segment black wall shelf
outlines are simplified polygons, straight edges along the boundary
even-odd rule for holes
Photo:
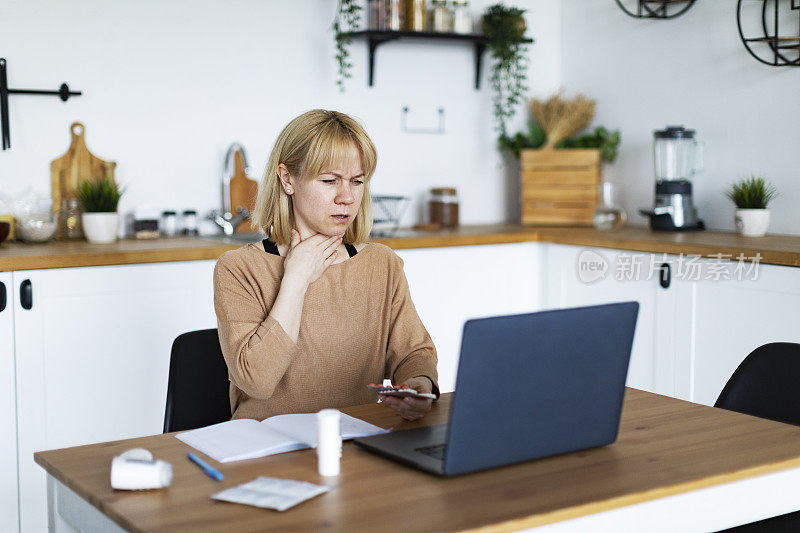
[[[746,2],[738,0],[737,7],[737,24],[741,41],[750,55],[760,62],[772,66],[789,66],[800,67],[800,0],[753,0]],[[749,27],[761,25],[760,31],[751,37],[746,37],[743,28],[742,17],[755,18],[761,18]],[[788,35],[780,35],[780,30],[784,30],[788,27],[798,28]],[[746,3],[749,7],[744,14],[743,8]]]
[[[14,94],[37,95],[55,95],[59,96],[61,100],[65,102],[72,96],[79,96],[83,93],[79,91],[71,91],[66,83],[61,84],[59,90],[17,89],[12,89],[8,87],[7,74],[7,62],[5,58],[0,57],[0,130],[2,137],[2,150],[10,149],[10,128],[9,113],[8,96]]]
[[[374,86],[374,64],[375,52],[378,46],[386,42],[403,39],[409,39],[425,41],[443,41],[464,42],[472,45],[474,50],[475,66],[475,88],[479,90],[483,54],[489,41],[485,35],[413,31],[365,30],[343,34],[353,39],[363,39],[367,41],[368,47],[368,78],[370,87]],[[521,42],[528,44],[533,43],[533,39],[525,39]]]

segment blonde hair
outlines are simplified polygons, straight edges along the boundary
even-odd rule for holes
[[[346,154],[348,148],[355,147],[359,152],[364,179],[364,194],[358,211],[343,237],[343,242],[353,244],[367,241],[372,226],[371,199],[369,191],[369,182],[376,168],[377,157],[375,146],[361,125],[354,119],[346,114],[335,111],[316,109],[302,114],[291,121],[280,133],[272,150],[263,179],[259,185],[257,198],[251,221],[253,226],[268,234],[275,244],[289,244],[291,240],[291,230],[295,223],[291,198],[281,186],[278,171],[279,164],[284,164],[291,175],[306,180],[312,179],[337,164],[337,159]]]

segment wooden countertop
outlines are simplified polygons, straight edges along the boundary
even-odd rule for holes
[[[745,238],[730,232],[707,231],[679,233],[658,233],[642,227],[627,227],[615,232],[600,232],[591,228],[529,227],[513,224],[492,224],[487,225],[463,226],[454,230],[428,231],[401,230],[392,238],[372,239],[395,249],[493,244],[538,241],[581,246],[621,249],[641,252],[696,255],[737,259],[741,254],[746,261],[760,254],[760,263],[791,266],[800,266],[800,236],[770,235],[759,238]],[[128,239],[105,245],[94,245],[83,241],[71,242],[58,241],[42,244],[0,243],[0,271],[58,268],[215,259],[225,251],[240,247],[244,243],[202,238],[173,238],[144,241]]]
[[[326,479],[317,474],[315,451],[305,450],[224,464],[210,461],[225,474],[224,482],[213,481],[185,458],[191,447],[167,434],[34,453],[34,460],[52,476],[119,525],[130,531],[223,530],[239,531],[375,531],[388,524],[390,530],[457,531],[482,528],[486,531],[515,531],[719,485],[800,466],[800,439],[796,426],[690,403],[629,388],[625,397],[618,439],[611,445],[445,479],[432,476],[360,450],[351,442],[343,443],[340,476]],[[212,493],[250,481],[262,475],[331,485],[332,491],[283,513],[210,500]],[[174,475],[169,489],[137,492],[113,491],[108,480],[112,457],[132,447],[145,447],[157,458],[172,463]],[[345,408],[341,411],[380,426],[397,430],[447,422],[451,395],[446,393],[424,419],[406,423],[384,406],[373,404]],[[411,491],[386,487],[414,487]]]

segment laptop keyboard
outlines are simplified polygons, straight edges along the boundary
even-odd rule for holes
[[[445,453],[446,449],[446,444],[438,444],[440,445],[427,446],[423,447],[415,448],[415,452],[416,451],[436,459],[444,460]]]

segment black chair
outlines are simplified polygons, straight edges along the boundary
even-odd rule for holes
[[[173,344],[171,353],[164,425],[164,433],[193,429],[229,420],[231,419],[228,370],[221,351],[217,329],[209,329],[185,333],[177,337]]]
[[[769,343],[758,348],[748,355],[735,371],[723,389],[715,404],[716,407],[800,426],[800,355],[800,344],[790,343]]]
[[[715,403],[716,407],[786,423],[800,425],[800,350],[800,344],[790,343],[771,343],[762,346],[750,353],[734,372]],[[727,532],[744,533],[774,531],[800,531],[800,511],[725,530]]]

